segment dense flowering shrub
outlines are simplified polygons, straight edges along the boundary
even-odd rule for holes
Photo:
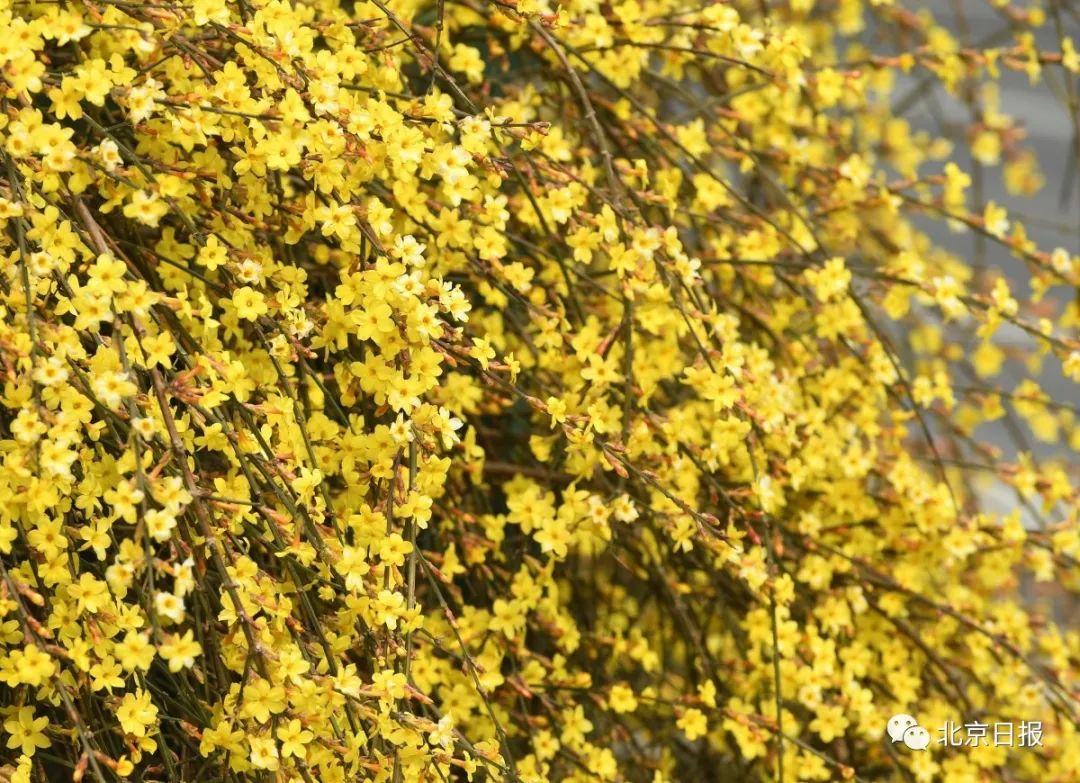
[[[1066,85],[1075,116],[1077,56],[1070,10],[992,0],[1006,34],[992,43],[963,41],[922,10],[889,0],[751,2],[481,0],[0,2],[0,405],[0,712],[5,780],[338,781],[1073,780],[1080,763],[1077,684],[1080,638],[1017,593],[1022,578],[1079,590],[1076,467],[1021,445],[1015,458],[984,443],[984,422],[1076,452],[1076,406],[1039,390],[1042,367],[1080,382],[1079,260],[1064,249],[1035,247],[1016,218],[978,194],[945,139],[912,127],[892,102],[899,84],[941,85],[973,108],[962,134],[980,169],[1022,197],[1040,185],[1020,124],[996,106],[995,81],[1012,71]],[[931,728],[949,721],[1041,721],[1038,747],[937,747],[913,753],[883,738],[887,718],[904,711]],[[952,255],[923,234],[928,221],[982,237],[984,263]],[[990,478],[1012,489],[1011,513],[984,506],[982,488]],[[1012,291],[1001,270],[1013,264],[1031,274],[1030,292]],[[1033,348],[1021,355],[998,339],[1003,330],[1028,335]],[[1060,46],[1034,44],[1049,29]]]

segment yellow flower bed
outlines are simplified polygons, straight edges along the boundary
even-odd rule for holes
[[[1061,116],[1027,121],[1077,123],[1077,19],[1066,3],[989,2],[1005,33],[988,42],[946,28],[951,5],[879,0],[739,2],[485,0],[213,0],[0,2],[0,774],[14,781],[581,781],[1071,780],[1080,766],[1079,635],[1022,585],[1055,584],[1060,607],[1080,590],[1076,396],[1057,400],[1039,387],[1049,372],[1080,383],[1080,260],[1066,248],[1037,247],[1008,203],[983,196],[988,181],[1024,200],[1043,179],[996,84],[1017,74],[1059,88]],[[971,723],[1040,725],[1029,745],[935,743],[936,726]],[[917,126],[901,106],[935,90],[970,110],[952,139]],[[893,715],[931,733],[926,751],[885,733]],[[980,250],[969,257],[932,240],[927,225],[947,227]],[[1017,439],[1006,451],[987,443],[988,424]]]

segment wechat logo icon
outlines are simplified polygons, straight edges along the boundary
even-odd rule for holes
[[[926,749],[929,745],[930,739],[928,731],[919,725],[915,718],[906,714],[896,714],[887,723],[887,731],[893,743],[902,742],[910,749],[917,751]]]

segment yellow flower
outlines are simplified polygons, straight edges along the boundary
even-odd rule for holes
[[[192,630],[188,629],[183,635],[173,634],[167,635],[165,640],[159,649],[161,657],[168,662],[169,671],[177,672],[185,668],[190,668],[194,665],[196,658],[203,652],[200,643],[194,640]]]
[[[503,633],[508,639],[512,639],[518,634],[518,627],[524,620],[525,608],[516,602],[496,599],[493,605],[493,615],[488,627],[495,633]]]
[[[1080,57],[1077,52],[1071,37],[1066,36],[1062,40],[1062,65],[1069,71],[1073,73],[1080,73]]]
[[[391,700],[396,700],[405,696],[407,680],[402,673],[385,670],[374,673],[372,680],[373,686],[376,692],[383,698]]]
[[[123,208],[123,214],[127,217],[132,218],[150,227],[157,227],[160,221],[169,211],[169,204],[155,193],[151,193],[143,190],[135,190],[131,196],[130,203]]]
[[[147,634],[137,632],[133,630],[127,633],[122,642],[115,646],[115,653],[119,663],[126,672],[136,670],[147,671],[152,664],[155,653],[154,647],[150,644]]]
[[[1004,238],[1010,227],[1010,223],[1007,217],[1007,213],[1005,209],[999,206],[993,201],[988,201],[985,207],[983,217],[983,223],[987,231],[993,236],[999,238]]]
[[[287,702],[284,688],[280,685],[271,685],[267,680],[259,679],[252,683],[245,689],[242,713],[246,717],[252,717],[260,723],[266,723],[270,718],[270,714],[279,714],[285,710]]]
[[[268,312],[268,308],[262,294],[247,286],[243,286],[235,290],[231,299],[239,318],[246,320],[253,321]]]
[[[186,612],[182,598],[172,593],[164,591],[158,591],[154,597],[154,607],[159,616],[175,622],[181,622],[184,618]]]
[[[637,709],[638,702],[632,689],[624,684],[620,683],[613,686],[608,696],[608,701],[612,709],[618,713],[625,713],[632,712]]]
[[[144,737],[152,726],[156,725],[158,710],[157,706],[152,703],[149,692],[140,689],[133,693],[128,693],[123,696],[116,711],[116,716],[124,732],[135,737]]]
[[[842,707],[831,705],[823,705],[816,710],[816,716],[809,724],[810,730],[815,732],[825,742],[831,742],[838,737],[843,736],[849,724]]]
[[[690,708],[685,710],[676,722],[679,729],[686,735],[687,739],[693,741],[706,734],[708,730],[708,725],[706,717],[704,713],[696,708]]]
[[[355,327],[354,332],[360,340],[374,340],[378,342],[382,336],[390,333],[395,330],[396,326],[392,317],[393,313],[392,309],[385,302],[370,302],[364,308],[353,311],[352,320]]]
[[[815,289],[815,293],[819,300],[826,302],[831,300],[846,292],[851,279],[851,274],[845,267],[843,258],[831,258],[821,270],[811,270],[807,272],[807,277]]]
[[[228,260],[228,249],[214,234],[207,238],[205,243],[199,250],[197,258],[198,262],[212,272],[225,264]]]
[[[108,604],[109,600],[107,583],[99,580],[89,573],[82,573],[77,582],[68,587],[68,599],[75,601],[78,611],[92,614],[98,612]]]
[[[476,48],[462,44],[456,44],[449,62],[450,68],[458,72],[465,73],[468,80],[473,83],[481,83],[483,76],[484,62]]]
[[[9,736],[7,740],[7,747],[11,749],[18,749],[24,756],[32,756],[38,748],[46,748],[52,745],[51,741],[44,733],[49,725],[49,720],[45,717],[36,718],[33,707],[27,706],[18,708],[13,715],[5,720],[3,726]]]
[[[277,736],[281,744],[281,756],[287,758],[294,756],[300,759],[305,759],[307,752],[306,747],[314,737],[313,732],[304,729],[300,721],[292,718],[287,724],[279,726],[277,730]]]
[[[273,771],[278,769],[280,765],[278,748],[272,737],[254,737],[249,739],[250,747],[250,761],[256,768]]]
[[[138,390],[136,384],[130,380],[126,373],[110,371],[99,374],[92,382],[92,389],[97,398],[108,408],[115,409],[120,406],[124,398],[135,394]]]
[[[559,398],[552,396],[547,399],[545,404],[548,412],[551,418],[551,426],[553,427],[566,421],[567,405],[565,401]]]
[[[1063,363],[1063,370],[1065,375],[1076,383],[1080,383],[1080,351],[1074,350],[1068,354]]]

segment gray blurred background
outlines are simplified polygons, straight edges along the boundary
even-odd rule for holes
[[[902,111],[913,127],[953,140],[952,160],[974,178],[969,197],[979,186],[983,202],[992,200],[1008,209],[1010,219],[1021,222],[1040,249],[1049,251],[1061,247],[1080,255],[1080,170],[1075,157],[1076,142],[1063,68],[1047,64],[1038,83],[1032,86],[1027,75],[1001,66],[999,109],[1027,133],[1022,144],[1034,152],[1046,183],[1036,195],[1011,196],[1003,183],[1003,162],[986,167],[971,159],[969,130],[978,120],[970,105],[937,87],[929,90],[918,68],[898,80],[891,106]],[[909,8],[926,8],[965,45],[1013,47],[1014,41],[1007,16],[987,0],[942,0],[934,2],[904,4]],[[952,233],[939,218],[917,221],[937,242],[973,264],[984,263],[990,275],[1004,274],[1021,303],[1030,296],[1030,276],[1024,264],[999,245],[979,238],[974,232]],[[1000,421],[980,427],[977,436],[1003,449],[1003,459],[1014,460],[1019,451],[1029,451],[1038,460],[1055,460],[1065,464],[1075,487],[1080,481],[1080,456],[1065,441],[1050,445],[1035,438],[1018,416],[1014,422]],[[1080,49],[1080,4],[1074,0],[1051,0],[1039,4],[1047,13],[1047,20],[1036,36],[1037,47],[1044,52],[1060,52],[1060,33],[1070,37]],[[1065,626],[1080,626],[1080,605],[1075,596],[1052,585],[1023,584],[1025,597],[1042,602]],[[1062,376],[1059,361],[1049,356],[1036,380],[1054,402],[1080,409],[1080,387]],[[981,498],[987,511],[1008,512],[1020,506],[1026,526],[1037,529],[1043,522],[1021,504],[1014,489],[993,480],[984,487]],[[994,338],[997,346],[1028,356],[1037,350],[1031,337],[1018,328],[1004,325]],[[1021,362],[1011,360],[991,383],[1009,391],[1031,373]],[[1057,288],[1046,299],[1056,301],[1055,316],[1074,293]],[[970,351],[978,345],[966,328],[955,335]],[[1066,509],[1056,509],[1045,517],[1051,522],[1060,520]],[[889,38],[890,32],[878,29],[861,34]],[[1060,30],[1051,10],[1056,3],[1060,15]],[[1014,2],[1014,7],[1031,7],[1031,2]],[[973,197],[971,211],[982,214]],[[1075,90],[1080,95],[1080,87],[1074,74]]]

